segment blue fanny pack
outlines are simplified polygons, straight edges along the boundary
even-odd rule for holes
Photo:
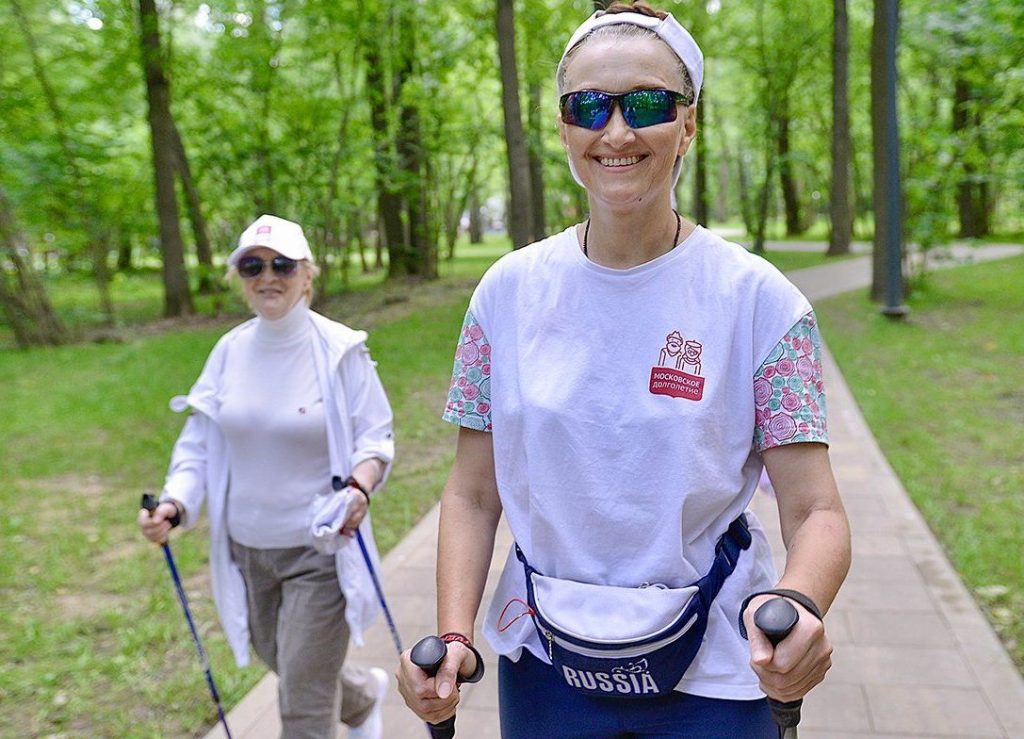
[[[706,630],[710,606],[726,579],[735,569],[740,553],[751,545],[751,537],[744,514],[739,516],[717,542],[714,561],[707,574],[690,587],[669,588],[661,584],[627,588],[592,584],[544,576],[531,566],[517,544],[515,550],[526,574],[527,601],[532,619],[552,664],[570,687],[589,695],[628,698],[658,697],[672,691],[694,659]]]

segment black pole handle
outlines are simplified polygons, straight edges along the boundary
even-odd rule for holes
[[[768,601],[761,605],[754,614],[754,625],[765,634],[774,647],[786,638],[798,621],[799,615],[795,607],[787,599],[779,597]],[[769,697],[768,702],[775,722],[783,730],[795,727],[799,724],[801,716],[802,699],[788,702],[779,701]]]
[[[151,516],[154,511],[155,511],[159,504],[156,497],[147,492],[142,494],[141,507],[149,512]]]
[[[146,491],[142,494],[141,507],[148,511],[151,518],[160,503],[156,497]],[[167,519],[173,529],[181,524],[181,514],[179,509],[174,515]]]
[[[447,653],[447,644],[436,636],[426,636],[414,645],[410,653],[410,661],[431,677],[435,676]],[[432,739],[453,739],[455,735],[455,715],[436,724],[427,723]]]

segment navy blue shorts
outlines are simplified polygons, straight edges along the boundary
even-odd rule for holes
[[[779,735],[765,699],[747,701],[704,698],[677,692],[667,696],[647,699],[623,699],[584,695],[572,689],[558,675],[556,671],[524,649],[518,663],[503,657],[499,659],[499,702],[502,739],[632,739],[637,738],[680,739],[778,739]]]

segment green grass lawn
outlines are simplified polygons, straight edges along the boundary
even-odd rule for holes
[[[84,272],[61,272],[53,271],[43,280],[55,311],[77,340],[89,340],[97,336],[108,338],[112,330],[105,326],[98,293],[93,278]],[[150,324],[161,319],[163,293],[161,271],[154,267],[143,267],[113,275],[110,290],[115,309],[115,333],[130,335],[140,326]],[[443,278],[477,279],[495,259],[510,248],[507,238],[498,234],[487,234],[482,244],[473,245],[464,239],[457,244],[458,259],[440,261],[438,271]],[[326,291],[329,295],[373,292],[385,282],[386,270],[373,269],[364,273],[356,256],[352,255],[347,284],[343,284],[338,265],[331,267]],[[217,294],[193,296],[194,306],[200,316],[246,317],[248,311],[237,290],[228,289]],[[0,312],[0,348],[14,346],[13,334]],[[373,264],[375,256],[367,249],[367,263]]]
[[[770,250],[760,255],[784,272],[787,272],[832,263],[836,261],[856,258],[861,255],[854,254],[832,257],[826,256],[823,244],[823,250],[819,252]]]
[[[83,344],[24,352],[0,350],[0,381],[5,389],[4,422],[0,427],[0,600],[0,705],[0,736],[189,737],[217,721],[159,550],[141,539],[134,522],[141,490],[158,491],[182,417],[167,410],[167,398],[188,389],[217,337],[243,315],[215,320],[149,324],[131,329],[125,343]],[[818,305],[828,339],[892,462],[971,586],[982,590],[989,613],[1008,638],[1020,640],[1022,577],[1020,558],[1024,399],[1018,386],[1024,372],[1023,259],[936,273],[912,299],[912,319],[902,326],[886,323],[857,295]],[[370,332],[369,344],[395,410],[398,462],[386,492],[374,502],[375,530],[383,552],[393,547],[436,500],[453,453],[455,432],[440,420],[456,337],[472,286],[486,267],[509,247],[493,238],[483,245],[462,247],[455,262],[441,264],[441,281],[381,283],[382,274],[360,275],[350,292],[323,301],[322,312]],[[234,705],[263,674],[262,666],[236,669],[218,627],[208,587],[205,528],[174,537],[173,544],[226,707]],[[142,321],[160,314],[158,278],[154,274],[132,276],[116,295],[123,312]],[[70,284],[58,301],[65,316],[73,316],[93,299],[86,284]],[[787,269],[823,263],[823,254],[769,251],[768,258]]]
[[[0,432],[0,535],[5,547],[0,566],[0,665],[0,736],[187,737],[217,721],[160,551],[140,538],[134,522],[141,490],[159,490],[171,447],[184,418],[168,411],[167,399],[188,389],[225,325],[144,336],[123,344],[87,344],[26,352],[0,351],[0,381],[6,390],[5,421]],[[375,328],[369,342],[395,411],[398,464],[386,492],[374,504],[375,528],[382,551],[389,550],[436,501],[454,450],[455,431],[440,421],[455,344],[472,283],[455,277],[442,286],[433,284],[388,307],[390,319]],[[262,666],[237,670],[219,630],[208,586],[205,526],[173,539],[173,546],[225,705],[234,705],[264,673]],[[327,302],[327,312],[343,319],[360,296]]]
[[[817,302],[816,308],[826,340],[886,456],[968,586],[973,590],[1019,667],[1024,668],[1024,371],[1024,257],[931,273],[907,300],[912,312],[903,323],[887,320],[859,292]]]
[[[158,489],[168,455],[181,421],[167,410],[166,398],[188,386],[220,330],[150,336],[124,345],[82,345],[20,353],[0,352],[0,381],[6,389],[5,422],[0,433],[0,507],[0,536],[5,544],[0,574],[4,607],[0,613],[0,659],[5,667],[0,676],[0,736],[184,736],[209,720],[209,700],[196,690],[202,679],[158,549],[141,543],[132,523],[141,489]],[[259,674],[225,670],[227,655],[223,640],[210,629],[213,616],[204,573],[205,545],[200,535],[177,538],[175,551],[225,695],[237,700]]]

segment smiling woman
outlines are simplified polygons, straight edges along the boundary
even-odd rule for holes
[[[266,214],[245,229],[228,260],[230,271],[241,279],[243,294],[256,317],[221,337],[188,395],[173,399],[172,408],[191,412],[176,443],[159,507],[139,511],[138,522],[146,538],[162,543],[177,524],[194,525],[205,501],[209,513],[214,594],[225,633],[239,665],[248,663],[250,646],[278,676],[282,737],[329,736],[335,734],[339,718],[351,727],[348,737],[375,739],[382,737],[381,706],[388,680],[383,670],[357,668],[344,664],[349,638],[358,643],[377,610],[370,574],[350,540],[358,530],[369,559],[377,556],[368,514],[371,494],[386,478],[394,452],[391,409],[365,345],[366,335],[309,310],[315,268],[308,243],[299,224]]]
[[[428,678],[403,655],[399,685],[409,707],[435,724],[453,715],[458,701],[457,681],[480,673],[472,638],[498,520],[503,512],[515,539],[482,628],[499,660],[500,730],[503,738],[596,739],[632,734],[693,739],[735,736],[757,739],[778,737],[764,693],[785,701],[800,699],[829,670],[831,649],[820,616],[834,598],[849,565],[849,530],[829,463],[817,326],[808,301],[774,267],[674,211],[671,194],[696,131],[696,107],[703,78],[703,54],[689,32],[670,15],[640,2],[597,12],[572,34],[558,68],[560,138],[574,177],[586,190],[590,213],[585,222],[501,258],[479,282],[464,320],[444,419],[461,427],[454,465],[442,498],[438,552],[438,628],[450,648],[436,678]],[[775,484],[788,551],[784,575],[777,577],[763,527],[747,509],[764,467]],[[801,616],[777,650],[753,624],[753,611],[782,594]]]
[[[242,280],[244,294],[249,307],[263,318],[273,321],[283,318],[300,299],[312,290],[313,266],[308,260],[296,261],[265,247],[255,247],[237,262],[236,268]]]
[[[268,320],[280,320],[304,297],[307,305],[313,302],[313,281],[319,272],[307,242],[298,224],[271,216],[264,215],[250,226],[239,240],[239,245],[228,257],[228,279],[241,278],[243,295],[252,311]]]
[[[567,91],[561,98],[560,136],[576,179],[587,189],[591,212],[587,256],[597,263],[623,269],[647,262],[675,248],[679,236],[687,237],[696,227],[689,221],[677,232],[680,222],[671,208],[671,189],[679,175],[681,159],[696,135],[696,108],[683,105],[694,98],[689,74],[680,70],[679,58],[656,35],[614,35],[615,24],[574,49],[560,76]],[[635,236],[627,242],[616,236],[625,227]]]

